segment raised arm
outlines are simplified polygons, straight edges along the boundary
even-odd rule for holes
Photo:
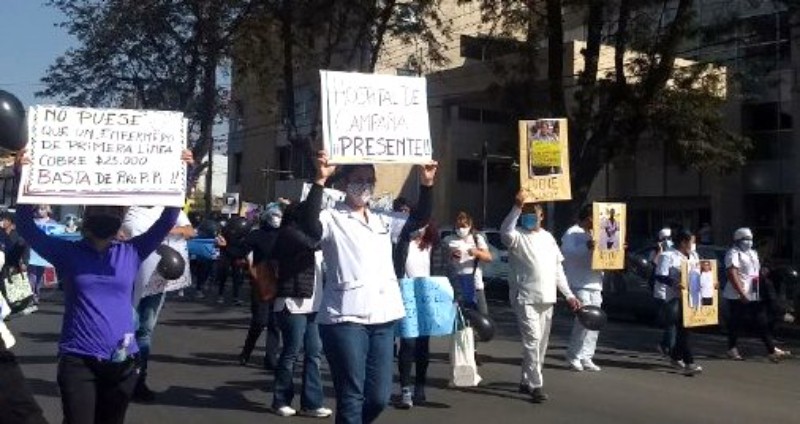
[[[72,247],[74,243],[49,236],[34,223],[34,205],[18,204],[16,214],[16,224],[19,235],[24,239],[27,245],[26,250],[34,249],[39,255],[50,263],[57,267],[61,265],[61,260],[64,252]]]
[[[129,240],[129,243],[134,246],[141,260],[143,260],[158,248],[173,228],[180,212],[180,208],[174,207],[165,207],[161,215],[155,223],[145,232]]]
[[[515,204],[504,220],[501,226],[501,239],[508,249],[516,247],[520,235],[516,228],[518,220],[522,212],[521,205]]]

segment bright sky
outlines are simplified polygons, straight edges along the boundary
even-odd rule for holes
[[[40,81],[48,66],[74,43],[74,39],[63,29],[54,25],[62,20],[63,16],[59,11],[45,6],[43,0],[0,0],[0,89],[6,90],[17,96],[26,107],[39,103],[51,103],[53,99],[35,99],[33,94],[43,88]]]

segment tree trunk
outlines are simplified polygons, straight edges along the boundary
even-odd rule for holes
[[[562,8],[562,0],[546,0],[548,39],[548,86],[550,110],[554,117],[563,117],[567,116],[567,112],[563,79],[564,77],[564,38]]]

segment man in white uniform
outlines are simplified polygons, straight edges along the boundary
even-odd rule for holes
[[[592,211],[592,205],[586,205],[579,213],[578,222],[566,232],[562,238],[562,245],[561,249],[564,259],[564,269],[571,289],[582,305],[602,306],[602,284],[603,272],[592,270],[592,253],[596,246],[591,233],[593,224]],[[592,360],[596,347],[599,332],[588,330],[575,318],[566,357],[569,366],[576,371],[601,371],[599,367]]]
[[[521,191],[517,196],[515,204],[503,223],[501,229],[501,237],[509,252],[509,262],[511,270],[509,281],[510,289],[510,302],[516,313],[523,343],[523,358],[520,391],[531,394],[533,402],[540,404],[549,398],[543,391],[542,369],[546,353],[557,289],[566,297],[571,309],[579,309],[580,303],[569,288],[562,264],[563,259],[557,243],[551,234],[542,228],[543,212],[540,204],[524,204],[524,195]],[[522,229],[516,229],[518,220]]]

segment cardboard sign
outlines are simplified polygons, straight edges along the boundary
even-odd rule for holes
[[[441,336],[453,334],[456,312],[453,289],[447,277],[421,277],[419,278],[404,278],[399,281],[406,313],[405,317],[396,328],[397,336],[404,338],[413,338],[421,336]]]
[[[238,215],[240,208],[239,193],[224,193],[222,199],[223,201],[221,211],[222,214],[234,215]]]
[[[321,81],[323,143],[331,163],[429,163],[432,159],[432,147],[428,116],[426,82],[425,78],[387,75],[367,74],[325,71],[320,71]]]
[[[626,222],[627,215],[625,203],[593,203],[593,238],[595,242],[592,259],[592,270],[620,270],[624,268],[625,256],[625,241],[627,233]]]
[[[534,202],[571,200],[571,193],[569,163],[568,128],[566,119],[539,119],[541,120],[519,121],[520,157],[520,186],[526,197],[526,202]]]
[[[719,324],[719,298],[718,265],[715,260],[700,260],[697,265],[691,266],[685,260],[682,266],[681,280],[683,288],[681,292],[681,298],[683,313],[683,322],[685,327],[713,326]]]
[[[28,154],[32,163],[23,166],[18,199],[19,203],[78,204],[165,206],[183,207],[186,185],[186,167],[180,158],[187,141],[187,122],[182,113],[176,112],[112,109],[96,109],[50,106],[37,106],[30,109],[28,122],[29,132]]]

